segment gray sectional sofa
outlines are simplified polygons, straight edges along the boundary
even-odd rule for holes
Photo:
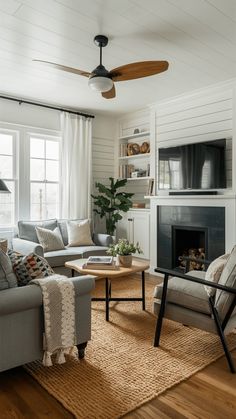
[[[94,244],[93,246],[66,247],[68,244],[67,220],[63,220],[51,219],[53,220],[37,221],[18,221],[18,237],[13,238],[12,244],[13,250],[17,251],[23,254],[27,254],[31,252],[34,252],[46,259],[55,272],[69,276],[71,276],[71,271],[64,266],[65,262],[82,258],[86,258],[93,255],[106,255],[106,251],[108,247],[113,241],[112,236],[104,234],[97,234],[92,232],[92,237]],[[44,253],[43,248],[39,243],[35,228],[37,226],[38,226],[52,230],[59,226],[65,248],[66,249],[48,252]],[[83,220],[75,220],[79,222]]]
[[[42,295],[40,287],[35,285],[17,286],[17,280],[13,271],[10,259],[0,249],[0,355],[0,372],[9,369],[37,360],[42,359],[43,353],[43,341],[44,321],[42,299]],[[77,345],[80,358],[83,358],[86,345],[91,338],[91,293],[95,285],[94,277],[87,275],[73,278],[75,289],[75,305]]]

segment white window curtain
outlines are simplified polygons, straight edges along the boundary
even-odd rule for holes
[[[62,144],[61,153],[61,214],[62,218],[67,218],[71,219],[78,218],[91,218],[91,185],[92,157],[91,153],[92,135],[92,119],[64,112],[61,115]]]

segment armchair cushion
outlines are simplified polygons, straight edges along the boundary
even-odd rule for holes
[[[191,282],[181,278],[173,277],[168,282],[167,299],[167,303],[175,304],[198,312],[210,315],[211,314],[209,304],[208,296],[205,290],[203,285],[197,283]],[[162,294],[162,288],[163,284],[160,284],[155,287],[154,297],[161,300]],[[203,279],[205,278],[205,272],[201,271],[191,271],[187,274]]]
[[[57,222],[56,218],[51,220],[39,221],[19,221],[18,224],[18,232],[19,238],[33,242],[38,243],[39,243],[38,237],[37,236],[35,227],[37,226],[45,228],[50,230],[54,230],[57,226]]]
[[[220,279],[218,283],[222,285],[225,285],[234,288],[236,288],[236,247],[235,245],[229,257],[221,275]],[[216,292],[215,303],[220,317],[223,319],[227,313],[233,300],[234,300],[235,296],[224,291],[218,290]]]
[[[219,257],[212,262],[210,264],[206,272],[205,279],[206,280],[217,283],[219,282],[220,278],[226,263],[229,256],[229,254],[226,254]],[[216,292],[216,288],[211,287],[207,286],[204,286],[209,296],[214,296]]]

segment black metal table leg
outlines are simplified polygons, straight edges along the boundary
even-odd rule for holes
[[[142,271],[142,309],[145,310],[145,273],[146,272]]]
[[[107,278],[105,278],[105,296],[106,312],[106,321],[109,321],[109,292],[110,294],[109,279]]]
[[[160,338],[162,326],[163,319],[165,312],[166,299],[168,282],[168,276],[169,275],[165,274],[163,284],[162,296],[161,301],[160,309],[159,314],[157,319],[155,335],[154,340],[154,347],[158,347],[159,345]]]

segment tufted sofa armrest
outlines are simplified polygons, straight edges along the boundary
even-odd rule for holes
[[[113,237],[111,235],[99,233],[94,233],[93,236],[93,240],[95,244],[99,246],[103,246],[107,247],[112,244],[113,244]]]
[[[34,253],[35,253],[39,256],[44,256],[44,253],[43,248],[40,244],[30,241],[18,238],[13,238],[12,240],[12,244],[13,250],[14,250],[25,255],[26,255],[33,252]]]

